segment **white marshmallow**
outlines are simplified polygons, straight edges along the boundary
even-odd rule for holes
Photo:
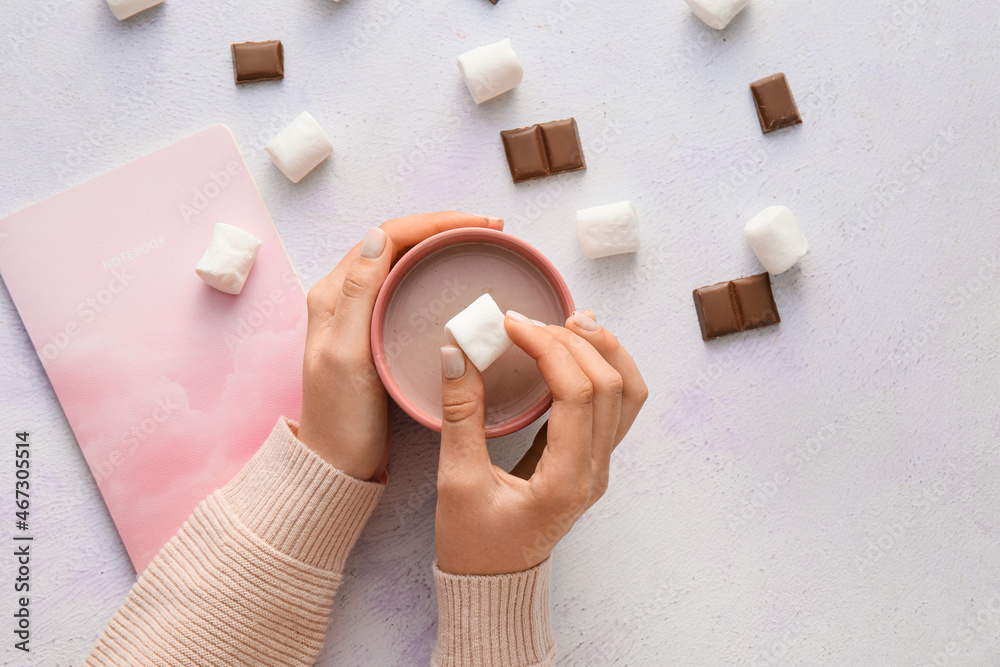
[[[745,231],[748,242],[761,263],[770,274],[775,275],[785,272],[809,252],[810,248],[797,220],[790,210],[783,206],[770,206],[754,217],[746,224]]]
[[[577,234],[579,243],[584,254],[592,259],[618,254],[636,252],[639,248],[638,218],[636,210],[629,200],[617,203],[585,209],[577,210]]]
[[[140,12],[162,3],[165,0],[107,0],[108,5],[115,17],[120,21],[130,17]]]
[[[496,43],[474,49],[459,56],[458,65],[466,84],[476,103],[480,104],[512,89],[522,81],[523,69],[519,62],[508,38]]]
[[[235,295],[241,292],[256,258],[262,242],[251,234],[237,227],[223,223],[217,223],[214,228],[212,237],[209,245],[196,267],[196,272],[206,284],[222,292]]]
[[[492,364],[513,344],[504,327],[504,315],[489,293],[483,295],[446,323],[445,331],[449,341],[458,344],[476,367],[482,372]]]
[[[717,30],[722,30],[731,22],[734,17],[747,7],[749,0],[686,0],[693,13],[707,25]]]
[[[332,144],[320,125],[309,112],[303,112],[264,146],[275,165],[293,182],[297,183],[322,162],[333,153]]]

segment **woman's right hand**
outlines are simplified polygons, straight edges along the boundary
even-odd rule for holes
[[[509,473],[491,464],[486,444],[484,388],[480,374],[457,346],[442,347],[443,415],[435,535],[438,568],[445,573],[464,575],[491,575],[523,571],[542,563],[581,515],[601,497],[607,488],[611,454],[632,425],[649,392],[634,361],[613,335],[584,312],[573,313],[564,326],[538,326],[518,313],[508,312],[504,325],[513,342],[534,359],[553,396],[550,417],[519,464]]]

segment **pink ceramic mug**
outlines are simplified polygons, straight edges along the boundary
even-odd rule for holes
[[[391,270],[376,300],[371,329],[371,346],[378,375],[397,405],[418,422],[436,431],[441,430],[441,379],[439,347],[448,343],[443,329],[446,322],[484,293],[490,293],[503,311],[511,309],[548,324],[562,324],[575,308],[567,285],[551,262],[532,246],[504,232],[479,228],[464,228],[436,234],[410,249]],[[515,345],[483,373],[487,402],[486,437],[496,437],[517,431],[539,418],[551,406],[551,395],[538,373],[534,361]]]

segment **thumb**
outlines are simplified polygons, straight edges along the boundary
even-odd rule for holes
[[[485,422],[485,391],[480,373],[469,361],[458,346],[449,345],[441,348],[442,364],[442,433],[439,469],[439,477],[459,476],[468,479],[489,470],[491,465],[486,445]]]
[[[371,319],[375,301],[390,268],[391,253],[386,251],[391,242],[385,232],[377,227],[373,227],[369,231],[358,253],[343,279],[334,312],[333,325],[336,340],[367,340],[370,333]]]

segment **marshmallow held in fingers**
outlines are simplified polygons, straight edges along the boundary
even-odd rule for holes
[[[297,183],[333,153],[332,144],[320,125],[309,112],[303,112],[266,144],[265,148],[274,163],[292,182]]]
[[[458,344],[480,372],[484,371],[498,359],[513,343],[506,331],[504,323],[504,316],[490,294],[484,294],[446,323],[445,330],[449,341]]]
[[[576,215],[578,240],[585,255],[592,259],[618,254],[636,252],[639,248],[638,216],[634,207],[630,201],[623,202],[579,210]]]
[[[262,242],[251,234],[237,227],[223,223],[217,223],[214,228],[212,237],[209,245],[196,267],[196,273],[206,284],[222,292],[235,295],[241,292],[256,258]]]
[[[510,39],[505,39],[499,42],[474,49],[459,56],[458,65],[466,84],[476,103],[480,104],[512,89],[522,81],[523,69],[512,47]]]
[[[723,30],[748,4],[748,0],[686,0],[693,13],[707,25],[717,30]]]
[[[770,206],[754,217],[745,225],[745,232],[748,242],[761,263],[770,274],[776,275],[787,271],[809,252],[810,247],[795,217],[789,209],[783,206]]]
[[[107,0],[108,5],[115,17],[121,21],[149,8],[161,4],[164,0]]]

